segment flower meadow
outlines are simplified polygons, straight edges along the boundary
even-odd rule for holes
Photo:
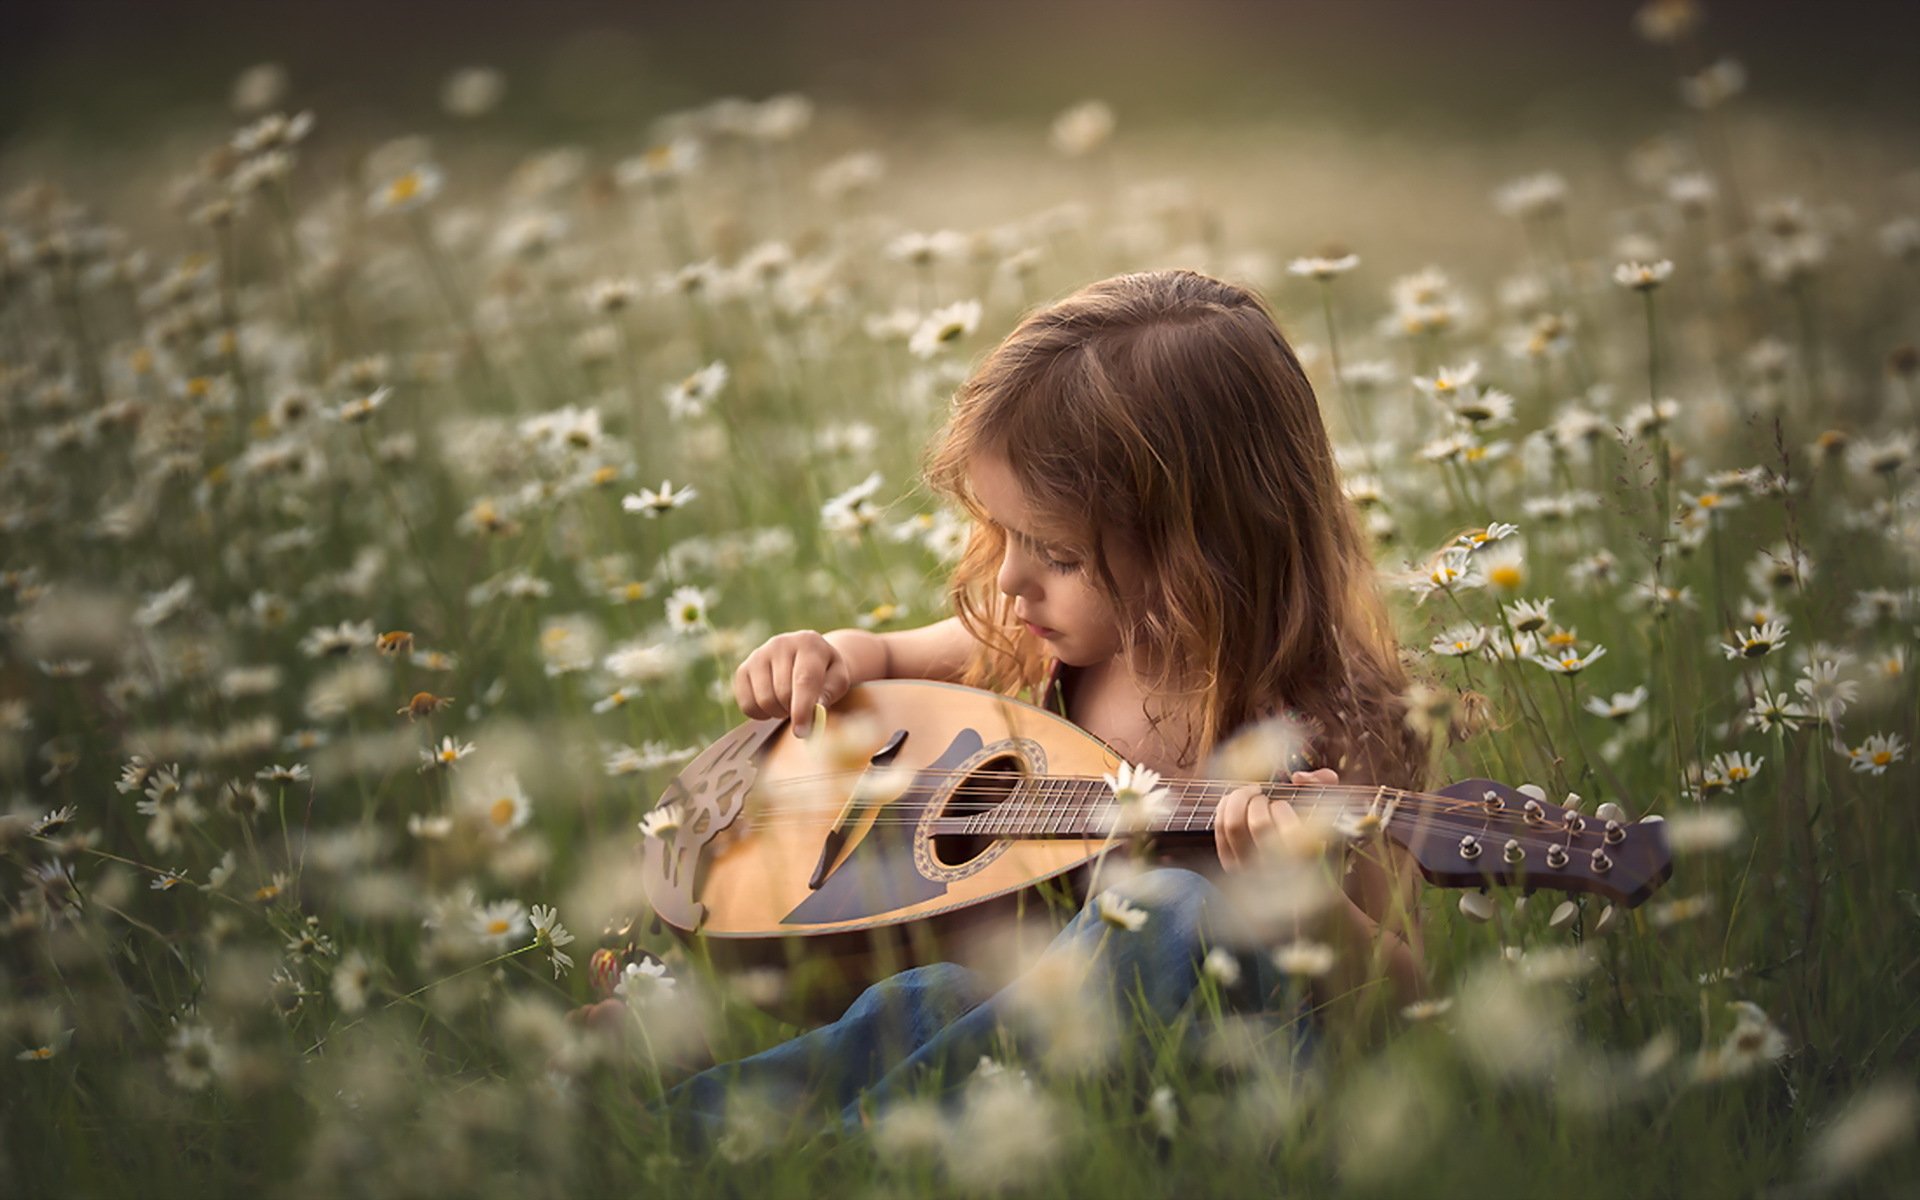
[[[484,125],[512,82],[479,68],[449,79],[434,137],[359,139],[292,105],[270,67],[242,78],[235,126],[192,153],[126,170],[139,196],[92,194],[8,167],[0,239],[0,570],[0,1114],[0,1190],[10,1195],[571,1196],[638,1193],[1163,1195],[1190,1188],[1234,1194],[1883,1194],[1912,1185],[1920,1026],[1916,632],[1920,634],[1920,173],[1899,152],[1765,115],[1737,59],[1712,55],[1680,4],[1651,4],[1637,19],[1649,41],[1690,49],[1670,118],[1617,163],[1571,141],[1524,172],[1475,183],[1473,205],[1282,236],[1221,214],[1247,198],[1172,177],[1099,100],[1007,140],[927,133],[905,167],[860,138],[874,127],[790,94],[664,113],[613,148],[544,147],[504,156]],[[648,921],[635,870],[641,839],[674,836],[678,813],[652,805],[682,764],[739,721],[732,669],[772,632],[936,621],[967,524],[916,489],[916,456],[972,362],[1032,306],[1108,273],[1192,266],[1260,289],[1313,377],[1416,675],[1408,717],[1431,738],[1438,782],[1485,775],[1600,817],[1664,820],[1673,877],[1637,909],[1551,892],[1423,890],[1429,997],[1295,1059],[1284,1035],[1223,1011],[1233,958],[1209,958],[1203,1002],[1177,1028],[1092,1019],[1063,980],[1035,1062],[988,1056],[951,1098],[890,1109],[861,1137],[820,1134],[766,1097],[741,1094],[716,1147],[688,1145],[642,1110],[678,1078],[793,1035],[768,1009],[808,985],[804,965],[726,975]],[[1295,941],[1278,952],[1296,979],[1328,970],[1327,948]],[[1109,895],[1108,938],[1135,936],[1152,915]],[[1424,246],[1443,225],[1476,229],[1470,255]],[[1023,179],[1058,181],[1060,197],[1023,209]],[[592,1024],[567,1014],[605,996],[624,1006]],[[631,962],[594,955],[635,936]]]

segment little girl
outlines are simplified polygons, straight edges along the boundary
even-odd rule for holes
[[[954,616],[926,627],[882,635],[855,629],[782,633],[756,649],[736,671],[734,693],[748,718],[790,716],[796,736],[809,735],[816,701],[829,705],[864,680],[905,677],[953,681],[1010,694],[1026,692],[1104,741],[1126,760],[1172,778],[1202,774],[1215,747],[1248,724],[1289,711],[1315,731],[1310,771],[1279,772],[1294,784],[1360,782],[1419,789],[1426,749],[1402,721],[1405,675],[1364,540],[1344,492],[1308,378],[1263,303],[1247,290],[1186,270],[1108,278],[1026,317],[963,386],[923,465],[930,485],[973,517],[973,534],[949,584]],[[759,1055],[702,1072],[668,1096],[681,1111],[717,1121],[730,1088],[762,1085],[829,1106],[848,1126],[935,1072],[954,1082],[991,1048],[1025,981],[988,996],[965,968],[943,963],[908,971],[868,989],[839,1020]],[[1139,929],[1112,936],[1092,903],[1060,933],[1049,953],[1089,950],[1124,1012],[1139,1002],[1170,1021],[1198,987],[1212,923],[1227,903],[1212,877],[1256,867],[1297,815],[1287,803],[1245,786],[1222,801],[1206,871],[1165,867],[1134,876],[1117,890],[1149,916]],[[1316,1009],[1337,1015],[1359,997],[1403,1003],[1418,995],[1421,973],[1413,871],[1396,857],[1349,856],[1340,899],[1309,932],[1336,952],[1334,969],[1311,982]],[[1248,973],[1260,1001],[1284,983],[1264,953]]]

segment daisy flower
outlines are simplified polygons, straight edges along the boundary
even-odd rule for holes
[[[716,361],[696,371],[664,390],[663,395],[671,416],[678,421],[702,417],[729,378],[729,370],[724,362]]]
[[[1335,962],[1335,951],[1329,946],[1316,942],[1304,940],[1292,942],[1273,951],[1273,961],[1282,972],[1295,977],[1319,977],[1331,970]]]
[[[1907,745],[1898,734],[1874,734],[1866,738],[1860,746],[1844,749],[1853,771],[1883,775],[1891,764],[1905,757]]]
[[[1506,606],[1506,614],[1509,622],[1516,632],[1534,632],[1544,627],[1549,621],[1553,599],[1549,597],[1542,600],[1518,600]]]
[[[576,941],[574,935],[561,924],[556,910],[550,906],[536,904],[531,908],[530,919],[537,943],[547,946],[556,979],[560,977],[563,969],[571,969],[574,964],[572,958],[559,949]]]
[[[1131,904],[1114,890],[1110,889],[1101,893],[1096,902],[1096,908],[1100,917],[1107,925],[1135,933],[1143,927],[1149,916],[1148,911]]]
[[[1481,575],[1489,586],[1502,593],[1513,594],[1525,586],[1527,575],[1525,557],[1525,548],[1521,542],[1514,540],[1485,545],[1475,551],[1476,564]]]
[[[432,200],[442,190],[444,179],[437,167],[427,163],[421,163],[403,172],[373,193],[369,200],[369,212],[378,215],[415,210]]]
[[[649,518],[655,518],[666,512],[685,506],[697,495],[696,489],[690,486],[676,490],[669,480],[663,480],[659,491],[643,488],[639,492],[629,494],[622,499],[622,507],[625,512],[638,513]]]
[[[1470,386],[1479,373],[1480,364],[1476,361],[1469,361],[1457,367],[1441,367],[1430,377],[1415,376],[1412,381],[1415,387],[1423,393],[1443,402],[1451,403],[1452,398],[1463,389]]]
[[[1749,714],[1757,728],[1762,732],[1771,732],[1777,725],[1789,731],[1797,731],[1814,715],[1803,707],[1792,702],[1786,693],[1770,695],[1762,691],[1753,701]]]
[[[1518,525],[1495,521],[1485,527],[1474,529],[1461,534],[1455,540],[1456,544],[1466,547],[1469,551],[1477,551],[1486,546],[1503,541],[1518,532]]]
[[[1511,395],[1498,389],[1489,388],[1483,389],[1469,388],[1461,391],[1449,404],[1450,412],[1477,428],[1492,429],[1509,423],[1513,418],[1515,402]]]
[[[515,773],[506,772],[461,785],[461,796],[464,806],[477,817],[490,834],[501,838],[527,824],[531,814],[531,804]]]
[[[973,333],[977,327],[981,316],[981,304],[976,300],[965,300],[934,310],[925,317],[909,339],[909,350],[918,358],[931,359],[944,348]]]
[[[1445,657],[1462,657],[1479,649],[1487,642],[1488,630],[1475,624],[1468,624],[1447,630],[1435,637],[1430,644],[1431,653]]]
[[[1639,709],[1648,697],[1648,688],[1641,684],[1628,692],[1615,693],[1605,702],[1596,696],[1588,696],[1583,703],[1586,710],[1598,716],[1612,720],[1623,720]]]
[[[1761,625],[1751,627],[1745,634],[1739,635],[1734,643],[1720,643],[1727,660],[1761,658],[1773,652],[1786,639],[1788,631],[1784,621],[1774,620]]]
[[[636,1007],[641,1007],[663,996],[676,986],[677,982],[667,972],[666,963],[656,958],[649,957],[640,962],[626,964],[621,977],[614,989],[616,996]]]
[[[826,501],[821,508],[822,525],[829,532],[845,535],[857,535],[875,524],[884,513],[884,509],[870,503],[881,484],[884,476],[876,470],[860,483]]]
[[[1613,270],[1613,280],[1620,286],[1644,293],[1655,290],[1669,279],[1674,268],[1671,261],[1663,259],[1648,263],[1628,262],[1618,264]]]
[[[644,836],[650,838],[662,838],[666,834],[680,827],[684,819],[684,806],[678,801],[656,807],[645,814],[637,825]]]
[[[1113,804],[1105,823],[1110,834],[1133,833],[1148,830],[1153,820],[1171,808],[1172,792],[1161,784],[1161,775],[1152,769],[1129,763],[1122,763],[1117,774],[1108,772],[1103,777],[1112,794]]]
[[[358,622],[344,621],[334,627],[319,626],[310,630],[298,645],[301,652],[310,658],[339,657],[344,656],[357,649],[374,645],[375,635],[371,621]]]
[[[1703,790],[1710,792],[1718,790],[1735,788],[1753,778],[1762,767],[1765,758],[1744,752],[1735,751],[1716,754],[1708,764],[1703,775]]]
[[[1695,1064],[1694,1077],[1695,1082],[1710,1082],[1739,1077],[1782,1057],[1790,1050],[1791,1044],[1786,1034],[1774,1024],[1763,1009],[1747,1001],[1734,1001],[1730,1005],[1738,1015],[1734,1030],[1720,1047],[1702,1051]]]
[[[1833,724],[1858,697],[1860,686],[1857,682],[1840,678],[1840,666],[1835,660],[1821,659],[1803,667],[1801,677],[1794,682],[1795,689],[1813,712],[1823,720]]]
[[[510,941],[525,935],[530,929],[527,909],[518,900],[508,899],[485,904],[471,915],[471,925],[475,933],[495,946],[504,946]]]
[[[1358,255],[1350,253],[1336,258],[1322,257],[1302,257],[1291,260],[1287,269],[1292,275],[1311,278],[1324,282],[1354,269],[1359,263]]]
[[[344,403],[334,410],[335,418],[346,424],[362,424],[370,420],[380,408],[384,406],[391,392],[391,388],[383,386],[368,394]]]
[[[1528,659],[1553,673],[1563,675],[1573,675],[1583,671],[1606,652],[1604,646],[1597,645],[1583,657],[1570,650],[1555,651],[1551,657],[1538,654],[1531,655]]]
[[[1238,981],[1242,974],[1238,958],[1225,947],[1215,946],[1209,950],[1203,964],[1203,973],[1222,988],[1232,988]]]
[[[1425,569],[1412,578],[1410,585],[1422,602],[1437,591],[1460,591],[1481,586],[1485,580],[1471,556],[1471,551],[1460,547],[1450,547],[1439,552]]]
[[[167,1067],[169,1075],[177,1085],[188,1090],[202,1090],[226,1071],[227,1055],[225,1049],[214,1037],[210,1029],[198,1022],[178,1025],[169,1040]]]
[[[473,743],[461,742],[451,736],[444,736],[436,747],[421,751],[422,771],[438,768],[450,768],[462,759],[472,754],[476,748]]]
[[[667,599],[665,610],[670,626],[677,634],[689,635],[709,628],[709,606],[712,600],[706,590],[693,586],[683,586],[676,589]]]

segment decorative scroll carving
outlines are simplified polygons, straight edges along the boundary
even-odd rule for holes
[[[647,837],[643,843],[642,878],[651,905],[662,919],[689,932],[698,929],[707,911],[695,898],[699,866],[705,848],[738,818],[757,774],[760,753],[770,739],[787,724],[786,718],[771,718],[744,723],[723,736],[692,762],[667,786],[656,807],[679,802],[684,810],[679,826],[664,837]]]

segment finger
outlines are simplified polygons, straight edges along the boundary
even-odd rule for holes
[[[1248,801],[1248,826],[1249,840],[1257,855],[1263,847],[1270,846],[1275,829],[1274,802],[1263,794],[1257,794]]]
[[[733,677],[733,690],[736,701],[743,712],[750,717],[755,715],[752,710],[754,705],[754,693],[751,680],[753,661],[751,657],[740,664]]]
[[[841,699],[850,689],[852,685],[851,673],[843,657],[836,653],[826,670],[821,697],[823,703],[830,707]]]
[[[1242,850],[1245,843],[1246,833],[1247,807],[1252,797],[1259,791],[1251,787],[1243,787],[1230,792],[1221,800],[1216,814],[1215,827],[1216,850],[1225,869],[1234,871],[1244,864]]]
[[[821,699],[824,672],[818,659],[809,652],[795,656],[791,680],[791,691],[787,701],[796,737],[806,737],[811,731],[814,704]]]
[[[768,718],[780,715],[785,711],[779,701],[774,682],[773,669],[770,663],[763,659],[755,664],[750,676],[750,683],[755,701],[752,715],[759,718]]]

